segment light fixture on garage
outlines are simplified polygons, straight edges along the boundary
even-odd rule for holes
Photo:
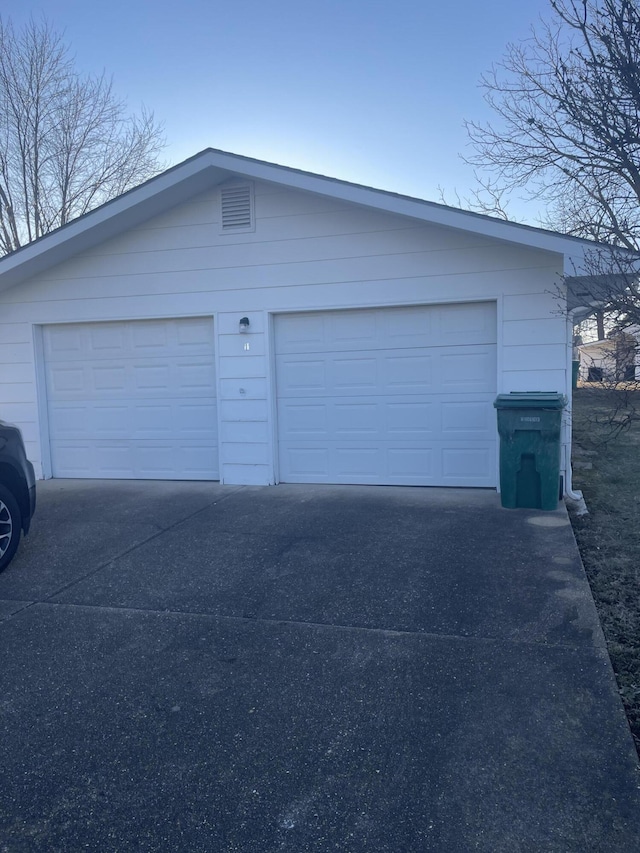
[[[240,319],[239,324],[239,333],[248,333],[250,324],[249,318],[245,316]]]

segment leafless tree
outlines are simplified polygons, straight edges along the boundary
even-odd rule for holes
[[[498,117],[498,124],[466,123],[475,154],[468,160],[490,177],[490,186],[505,192],[520,190],[547,203],[554,225],[569,233],[634,249],[640,248],[640,5],[637,0],[550,0],[551,20],[532,29],[529,40],[508,46],[504,60],[482,79],[486,99]]]
[[[580,393],[587,396],[591,404],[583,410],[583,419],[592,418],[594,435],[598,435],[601,444],[615,438],[640,419],[640,278],[637,252],[595,243],[593,250],[587,254],[581,276],[567,278],[565,284],[570,289],[570,300],[585,307],[594,306],[589,322],[595,327],[600,345],[594,348],[576,349],[573,354],[579,357],[582,389]],[[574,330],[580,333],[587,323],[583,322],[582,327]]]
[[[486,100],[496,115],[495,123],[466,123],[474,154],[468,159],[482,178],[475,205],[491,214],[514,194],[542,201],[547,211],[542,225],[595,242],[586,267],[572,283],[578,303],[592,307],[598,339],[609,338],[610,363],[603,363],[603,379],[588,384],[602,397],[604,386],[608,403],[601,411],[611,420],[612,435],[640,417],[640,392],[627,354],[622,359],[620,345],[631,335],[640,339],[640,155],[640,0],[549,0],[549,18],[532,28],[529,39],[508,46],[504,59],[481,80]],[[620,248],[615,251],[605,248],[604,243]]]
[[[48,23],[32,21],[17,32],[10,20],[0,20],[0,255],[8,253],[81,215],[152,176],[160,170],[159,155],[164,145],[162,130],[151,114],[143,110],[140,115],[127,115],[124,103],[115,96],[111,80],[105,76],[82,76],[75,70],[70,51],[61,34]]]

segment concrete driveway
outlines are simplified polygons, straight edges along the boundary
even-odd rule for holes
[[[394,853],[627,851],[640,849],[640,802],[635,754],[566,513],[502,510],[491,491],[313,486],[227,487],[212,483],[53,481],[39,484],[39,505],[33,528],[12,565],[0,577],[0,851],[192,851]]]

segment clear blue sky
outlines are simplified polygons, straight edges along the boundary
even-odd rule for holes
[[[415,196],[439,201],[438,186],[443,187],[448,198],[467,195],[473,183],[472,170],[459,159],[468,144],[462,120],[489,118],[478,84],[479,76],[501,57],[508,42],[528,37],[530,25],[549,12],[549,0],[457,0],[229,0],[170,0],[1,0],[0,13],[18,25],[31,15],[38,19],[42,14],[67,36],[80,71],[112,74],[116,91],[134,111],[144,104],[164,123],[169,145],[164,157],[172,165],[209,146]]]

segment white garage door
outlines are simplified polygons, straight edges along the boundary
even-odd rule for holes
[[[494,303],[471,303],[454,305],[280,315],[276,319],[277,407],[278,416],[280,481],[287,482],[401,484],[492,487],[496,485],[496,418],[492,404],[496,393],[496,309]]]
[[[54,477],[158,479],[218,479],[217,422],[212,318],[179,319],[94,323],[48,326],[43,329],[52,471]]]

